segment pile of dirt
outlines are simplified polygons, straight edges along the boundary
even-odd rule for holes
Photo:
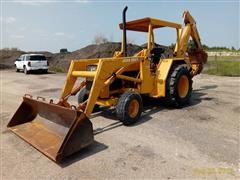
[[[8,50],[4,49],[5,50],[0,50],[0,69],[13,68],[14,68],[14,63],[17,58],[21,55],[27,53],[37,53],[44,54],[47,58],[48,59],[51,66],[56,66],[63,69],[63,70],[67,70],[72,59],[86,59],[95,58],[112,57],[115,51],[119,51],[121,48],[121,43],[115,42],[109,42],[107,43],[97,45],[95,44],[89,45],[81,49],[72,52],[66,53],[61,53],[39,52],[26,52],[18,50],[14,50],[12,49]],[[129,44],[128,47],[128,52],[129,56],[134,54],[142,49],[142,47],[137,45]]]
[[[8,49],[0,50],[0,69],[13,68],[14,68],[14,61],[21,55],[27,53],[35,53],[44,54],[47,58],[51,67],[56,67],[64,71],[67,71],[69,67],[71,60],[78,59],[87,59],[96,58],[111,57],[113,56],[115,51],[120,51],[121,47],[121,43],[117,42],[106,42],[108,43],[98,44],[100,45],[95,44],[89,45],[81,49],[72,52],[66,53],[62,53],[40,52],[26,52],[14,49],[6,50]],[[138,52],[147,46],[145,44],[141,46],[140,46],[132,44],[128,44],[128,55],[131,56]]]
[[[12,68],[14,67],[14,63],[15,61],[20,55],[25,53],[25,52],[13,49],[7,50],[9,49],[2,49],[4,50],[0,50],[0,69],[5,69]]]
[[[3,49],[1,50],[0,51],[0,69],[10,69],[15,67],[14,63],[18,57],[19,58],[22,54],[30,53],[35,54],[33,53],[39,54],[43,54],[47,57],[51,57],[50,58],[54,56],[55,55],[49,52],[47,52],[43,51],[45,52],[40,51],[36,52],[25,52],[20,50],[14,49]]]
[[[59,53],[55,54],[51,57],[49,59],[50,64],[55,65],[62,68],[64,71],[67,70],[72,59],[87,59],[98,58],[111,57],[113,56],[115,51],[120,51],[121,47],[121,43],[113,42],[109,42],[107,43],[97,45],[95,44],[89,45],[81,49],[68,53],[62,54],[64,53]],[[132,55],[141,50],[142,48],[141,46],[129,44],[128,47],[128,54],[131,55]]]

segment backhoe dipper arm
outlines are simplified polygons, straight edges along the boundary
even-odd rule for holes
[[[194,42],[198,49],[202,49],[202,45],[200,41],[200,37],[196,26],[196,22],[189,12],[190,11],[184,11],[183,16],[185,25],[190,24],[190,28],[191,28],[190,34]]]
[[[192,68],[192,72],[191,72],[193,76],[198,74],[202,72],[203,66],[207,61],[207,55],[204,51],[201,43],[200,36],[197,29],[196,24],[196,22],[189,12],[190,11],[184,11],[183,15],[185,27],[178,29],[178,36],[177,43],[175,49],[175,53],[177,57],[182,58],[180,57],[185,57],[187,51],[189,58],[189,60],[191,64]],[[196,48],[188,50],[188,42],[191,35],[193,41],[194,41]]]

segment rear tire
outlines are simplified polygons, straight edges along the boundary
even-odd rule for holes
[[[165,101],[167,105],[177,107],[182,107],[188,104],[190,100],[192,92],[192,77],[189,70],[187,65],[185,64],[181,65],[173,66],[168,76],[166,84],[166,94]]]
[[[26,67],[24,65],[24,70],[23,70],[25,75],[27,75],[29,73]]]
[[[124,92],[126,93],[122,94],[118,101],[116,108],[116,114],[117,116],[124,125],[130,125],[135,123],[140,119],[143,108],[142,100],[141,96],[137,93],[133,92]]]
[[[16,72],[19,72],[19,68],[18,70],[17,66],[15,66]]]

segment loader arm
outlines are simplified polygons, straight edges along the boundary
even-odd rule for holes
[[[192,70],[192,74],[193,76],[198,74],[202,72],[203,66],[207,61],[207,55],[205,51],[203,49],[198,31],[196,26],[196,22],[189,12],[190,11],[184,11],[183,15],[185,27],[178,29],[177,30],[177,42],[175,48],[174,53],[176,57],[181,58],[186,56],[186,53],[188,53],[190,64],[191,62]],[[190,37],[191,37],[196,47],[196,48],[188,50],[188,44]]]
[[[64,86],[60,100],[58,104],[67,107],[69,107],[68,101],[68,97],[75,93],[75,88],[76,81],[78,77],[89,77],[93,78],[93,83],[89,95],[86,107],[84,111],[85,115],[89,117],[99,97],[100,92],[104,86],[108,85],[116,78],[123,79],[127,79],[131,81],[135,81],[139,83],[142,80],[135,78],[130,77],[122,75],[123,72],[133,65],[140,66],[140,63],[143,59],[143,57],[115,57],[111,58],[106,58],[91,60],[74,60],[72,61],[68,72],[67,79]],[[97,67],[96,71],[86,71],[86,66],[93,63],[97,63]],[[80,86],[76,88],[78,90],[84,85],[80,84]],[[79,106],[78,109],[82,109]]]
[[[90,64],[95,64],[99,62],[99,59],[83,59],[80,61],[76,60],[72,60],[69,68],[66,81],[61,95],[60,102],[66,102],[68,96],[72,94],[74,90],[73,90],[75,83],[77,79],[77,75],[76,77],[75,73],[81,71],[82,74],[86,73],[86,66]],[[90,76],[90,73],[88,71],[88,75]]]

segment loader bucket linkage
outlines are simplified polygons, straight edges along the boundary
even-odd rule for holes
[[[40,151],[54,161],[59,162],[65,157],[70,155],[89,145],[93,142],[93,131],[92,124],[83,112],[78,111],[73,109],[63,107],[59,105],[55,104],[50,99],[50,103],[47,103],[44,98],[38,97],[34,100],[31,95],[24,95],[22,103],[12,118],[8,125],[9,129]]]

